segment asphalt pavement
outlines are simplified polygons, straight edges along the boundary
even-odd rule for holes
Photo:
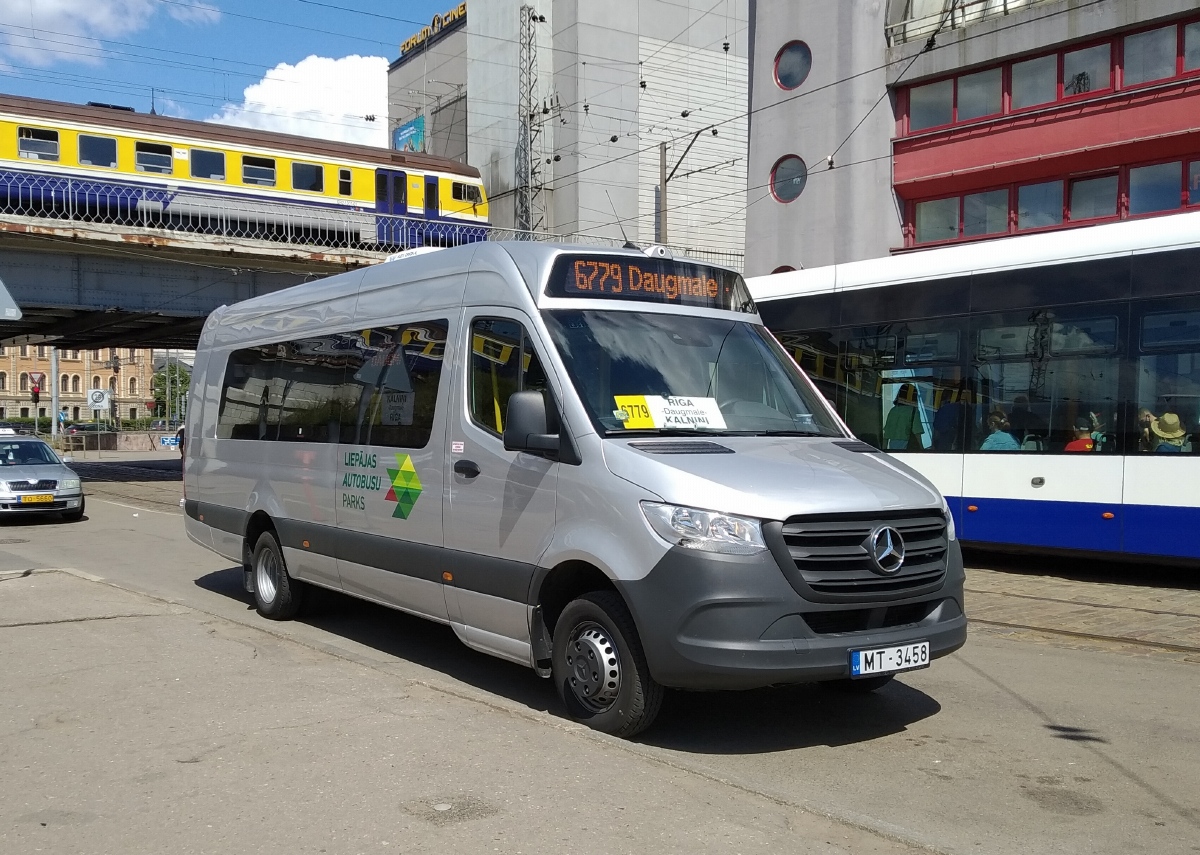
[[[657,724],[635,742],[620,742],[578,727],[561,716],[551,685],[528,670],[467,650],[443,627],[330,593],[302,620],[277,624],[257,617],[228,562],[187,542],[180,529],[178,457],[145,455],[79,466],[88,486],[88,519],[75,525],[25,519],[0,526],[0,852],[785,852],[1106,853],[1200,852],[1200,725],[1194,712],[1200,677],[1200,594],[1193,574],[1154,568],[973,555],[968,577],[969,644],[961,651],[862,699],[804,685],[743,693],[672,693]]]

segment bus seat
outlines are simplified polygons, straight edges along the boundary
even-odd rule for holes
[[[1031,451],[1040,452],[1044,450],[1044,441],[1042,437],[1037,435],[1026,435],[1023,440],[1021,445],[1022,451]]]

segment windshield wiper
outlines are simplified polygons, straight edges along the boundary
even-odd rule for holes
[[[788,430],[784,430],[768,429],[770,430],[756,431],[753,435],[770,436],[820,437],[829,438],[845,438],[840,434],[818,429],[810,431],[792,429]]]
[[[664,436],[709,436],[752,435],[748,433],[724,430],[677,428],[636,428],[632,429],[606,429],[605,436],[630,436],[641,435]]]

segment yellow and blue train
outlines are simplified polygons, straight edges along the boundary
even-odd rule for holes
[[[79,105],[0,94],[0,205],[9,212],[127,224],[149,224],[206,233],[292,241],[341,242],[349,246],[396,248],[453,244],[485,239],[489,208],[478,169],[445,158],[141,113],[104,104]]]

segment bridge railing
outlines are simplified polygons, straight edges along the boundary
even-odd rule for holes
[[[621,246],[622,240],[586,234],[552,234],[494,227],[487,225],[381,214],[371,211],[265,201],[247,197],[232,198],[188,190],[172,190],[107,181],[45,176],[0,169],[0,214],[155,233],[201,235],[235,241],[250,248],[255,246],[300,249],[310,252],[352,251],[382,257],[399,250],[423,246],[451,246],[485,240],[519,240],[579,243],[596,246]],[[695,247],[671,246],[672,252],[742,270],[745,256],[739,253]]]

